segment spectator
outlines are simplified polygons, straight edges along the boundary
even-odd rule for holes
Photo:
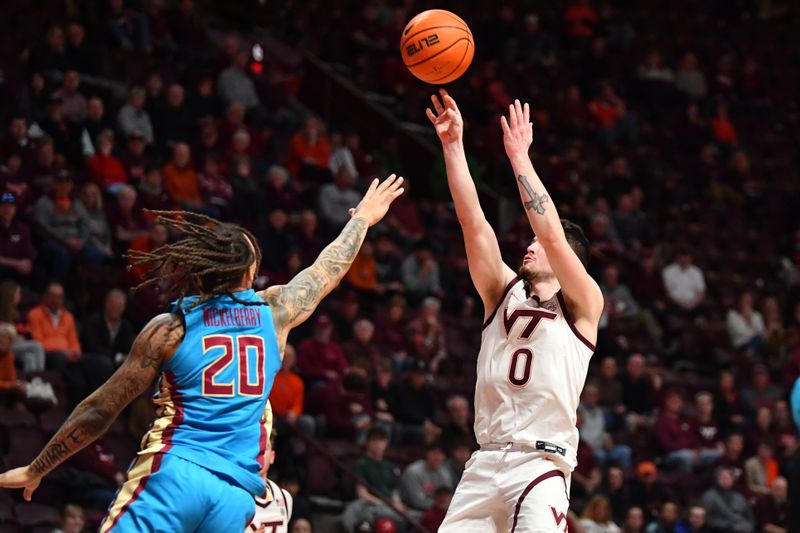
[[[95,183],[104,191],[108,191],[116,186],[127,183],[128,179],[123,164],[117,157],[113,155],[114,145],[114,136],[111,130],[105,130],[97,136],[95,143],[97,152],[86,161],[87,171],[90,180]]]
[[[423,514],[420,519],[420,523],[425,530],[430,533],[436,533],[444,519],[451,502],[453,494],[453,488],[446,487],[439,487],[434,491],[433,498],[433,503]]]
[[[215,83],[212,77],[208,75],[203,75],[196,84],[196,89],[189,100],[188,105],[192,124],[196,124],[205,119],[213,119],[221,114],[222,107],[217,95],[215,93]]]
[[[698,505],[695,505],[690,508],[688,518],[688,524],[685,528],[686,533],[710,533],[710,532],[706,524],[706,510],[702,507]]]
[[[265,224],[260,233],[260,241],[263,247],[271,252],[263,261],[263,266],[273,274],[282,273],[287,271],[287,262],[290,251],[294,248],[293,234],[289,226],[289,218],[287,213],[283,209],[277,208],[272,208],[267,214]]]
[[[619,415],[624,414],[626,408],[622,400],[622,396],[623,392],[621,383],[618,376],[617,361],[613,356],[605,356],[601,362],[599,375],[591,378],[590,382],[595,386],[599,393],[598,400],[599,405],[608,410],[613,419],[615,415]]]
[[[88,215],[82,205],[72,199],[70,195],[73,188],[72,177],[66,172],[61,172],[55,178],[50,195],[41,197],[34,206],[33,219],[44,240],[40,244],[39,250],[50,265],[50,271],[57,280],[65,280],[75,257],[82,257],[94,263],[100,263],[105,255],[89,242],[90,228]]]
[[[693,100],[701,100],[707,95],[707,85],[705,76],[702,71],[698,67],[698,62],[694,53],[688,52],[682,58],[680,67],[675,76],[675,84],[678,90]]]
[[[391,388],[393,381],[393,362],[386,356],[379,358],[375,366],[375,375],[371,381],[370,392],[370,399],[372,403],[372,409],[375,414],[376,424],[391,427],[394,422],[394,418],[390,410],[391,394]]]
[[[343,136],[341,132],[334,132],[331,136],[332,154],[329,163],[329,169],[331,174],[335,176],[344,168],[353,179],[357,181],[359,177],[359,173],[355,163],[354,157],[348,146],[344,142]]]
[[[245,70],[249,61],[248,52],[241,50],[235,54],[230,66],[220,72],[217,82],[217,89],[223,104],[227,106],[233,103],[238,103],[248,110],[252,109],[260,105],[259,98],[253,82],[247,74]]]
[[[608,463],[614,464],[624,469],[629,468],[631,459],[631,450],[629,446],[621,444],[614,444],[611,436],[606,428],[606,412],[598,404],[599,390],[595,385],[589,384],[584,388],[581,402],[578,408],[582,415],[583,423],[580,432],[580,438],[590,445],[594,451],[595,462],[602,468]]]
[[[66,42],[65,53],[66,63],[69,68],[80,73],[96,75],[100,62],[93,43],[88,43],[85,38],[86,34],[84,26],[79,21],[73,21],[68,24],[66,28]]]
[[[138,250],[146,252],[150,252],[167,243],[168,239],[168,229],[162,224],[153,224],[150,229],[148,235],[131,241],[131,250]],[[145,280],[149,271],[148,266],[132,264],[129,260],[126,271],[129,282],[133,286],[137,285]]]
[[[783,477],[776,477],[771,483],[769,492],[757,499],[755,507],[755,515],[758,526],[763,533],[785,533],[789,532],[787,519],[788,511],[788,485],[787,480]]]
[[[471,443],[469,438],[463,437],[455,442],[450,451],[449,457],[446,466],[453,480],[460,480],[472,455],[477,448]]]
[[[132,9],[124,8],[124,0],[109,0],[109,11],[107,17],[107,21],[112,43],[115,47],[128,51],[145,51],[149,45],[148,28],[146,20],[142,14]]]
[[[15,194],[5,192],[0,197],[0,278],[21,281],[27,280],[33,268],[34,250],[28,226],[16,218],[17,209]]]
[[[672,304],[676,306],[678,310],[686,314],[696,314],[705,297],[706,285],[702,271],[693,264],[693,255],[686,249],[681,249],[677,253],[675,262],[665,267],[662,273],[667,294]]]
[[[332,339],[333,324],[329,316],[322,314],[316,320],[313,331],[313,337],[305,339],[298,345],[297,358],[299,372],[308,386],[312,387],[318,384],[334,382],[343,377],[349,365],[340,344]]]
[[[401,359],[405,357],[407,350],[405,330],[407,302],[402,296],[396,295],[389,300],[385,313],[378,314],[376,318],[376,343],[380,349],[394,358]]]
[[[720,440],[720,427],[714,417],[714,403],[713,396],[708,391],[700,391],[695,396],[695,415],[691,422],[699,448],[700,455],[708,458],[709,463],[715,461],[720,457],[722,448]]]
[[[230,182],[222,172],[216,155],[207,153],[204,159],[203,171],[198,174],[198,183],[200,191],[202,195],[203,203],[212,216],[219,218],[224,214],[228,214],[230,205],[233,200],[234,192]]]
[[[281,368],[275,376],[269,399],[275,416],[286,421],[289,425],[294,425],[303,413],[304,405],[304,396],[305,386],[303,381],[294,370],[296,356],[294,348],[291,344],[287,344],[284,350],[284,354]]]
[[[631,500],[630,484],[626,482],[624,473],[622,469],[616,466],[610,466],[606,471],[605,482],[601,491],[608,499],[611,507],[613,522],[621,524],[625,522],[627,510],[632,506]]]
[[[177,83],[172,83],[167,90],[165,106],[158,115],[153,117],[153,122],[157,145],[166,153],[180,143],[188,142],[192,136],[193,126],[191,112],[185,102],[185,92],[183,86]]]
[[[81,82],[79,73],[74,70],[67,70],[64,74],[63,82],[61,88],[53,94],[61,100],[64,117],[73,123],[78,124],[84,122],[87,112],[87,101],[84,95],[79,92],[79,87]]]
[[[105,511],[111,503],[117,490],[119,490],[126,479],[124,474],[116,468],[113,453],[104,446],[101,441],[96,441],[76,453],[64,464],[65,474],[70,492],[71,500],[78,502],[97,511]]]
[[[743,493],[748,489],[744,478],[744,460],[742,454],[744,447],[744,440],[742,434],[734,432],[728,435],[723,444],[723,452],[717,461],[717,466],[723,466],[730,470],[734,479],[734,489]]]
[[[434,257],[430,247],[423,242],[418,244],[415,248],[414,254],[409,255],[402,263],[401,269],[402,273],[402,280],[407,289],[410,296],[418,300],[428,296],[441,296],[442,292],[439,274],[439,266]]]
[[[313,533],[312,523],[306,518],[296,518],[292,520],[290,528],[290,533]]]
[[[644,513],[640,507],[630,507],[627,512],[621,531],[624,533],[645,533],[645,524]]]
[[[233,207],[237,215],[236,219],[240,220],[246,227],[255,225],[258,219],[258,213],[262,210],[261,197],[263,192],[259,179],[254,171],[251,159],[247,156],[240,156],[233,161],[230,180],[233,191]],[[273,213],[279,209],[272,209]]]
[[[140,184],[144,177],[147,170],[151,165],[151,159],[145,152],[146,147],[143,135],[139,131],[135,131],[127,135],[126,147],[124,153],[120,156],[120,160],[128,177],[128,181],[132,184],[136,185]]]
[[[367,435],[365,454],[357,460],[354,470],[357,477],[356,490],[357,499],[346,507],[342,516],[342,522],[346,531],[350,533],[355,532],[355,526],[365,520],[372,524],[380,518],[388,518],[397,523],[402,522],[402,518],[397,512],[404,512],[405,508],[400,498],[398,490],[398,479],[395,466],[384,459],[384,455],[388,444],[388,436],[383,428],[372,428]],[[390,507],[384,503],[384,499],[392,502]]]
[[[94,314],[89,317],[83,327],[81,344],[84,352],[104,357],[109,361],[113,363],[113,367],[118,367],[127,357],[132,345],[136,332],[132,324],[124,315],[127,303],[127,295],[119,289],[113,289],[106,294],[103,312]]]
[[[109,210],[108,215],[109,226],[112,232],[117,249],[120,254],[125,253],[133,240],[147,235],[147,222],[140,211],[136,209],[137,199],[136,189],[129,185],[125,184],[116,188],[115,194],[116,198],[116,209]]]
[[[603,496],[599,495],[593,497],[587,504],[581,517],[580,524],[586,533],[620,533],[620,528],[612,521],[609,501]]]
[[[144,177],[138,185],[137,189],[138,193],[139,205],[141,210],[172,210],[176,208],[177,203],[171,195],[163,186],[163,177],[161,171],[158,167],[153,166],[145,169]],[[144,216],[152,223],[155,217],[144,212]]]
[[[629,114],[625,103],[616,93],[610,82],[602,82],[600,94],[590,102],[589,109],[598,127],[599,140],[608,146],[621,140],[632,141],[636,136],[636,125],[633,115]]]
[[[653,408],[654,398],[654,387],[650,377],[646,372],[646,363],[644,357],[640,354],[633,354],[627,359],[626,370],[621,377],[623,403],[629,410],[628,421],[634,428],[647,423],[649,414]]]
[[[400,479],[400,492],[402,500],[414,517],[419,517],[435,503],[434,496],[435,491],[440,487],[454,488],[455,483],[445,465],[446,454],[440,442],[434,441],[426,446],[425,458],[417,460],[406,467]]]
[[[12,404],[24,399],[27,386],[25,382],[17,378],[12,345],[17,335],[16,330],[12,324],[4,323],[0,323],[0,399],[3,403]]]
[[[728,333],[733,347],[739,350],[761,352],[765,344],[765,327],[763,318],[760,312],[754,309],[753,294],[747,290],[740,295],[738,308],[728,310],[726,321]]]
[[[437,298],[429,297],[423,300],[419,315],[410,321],[407,327],[407,332],[409,340],[409,345],[412,355],[422,360],[427,361],[432,371],[436,373],[439,365],[447,356],[445,336],[440,314],[441,308],[441,303]]]
[[[741,400],[746,411],[752,415],[761,407],[773,408],[775,402],[781,398],[781,392],[777,387],[771,384],[768,368],[762,364],[758,364],[753,368],[752,375],[752,384],[741,391]]]
[[[367,361],[373,370],[381,355],[380,351],[374,343],[374,325],[369,319],[358,319],[353,326],[353,338],[347,341],[343,345],[343,350],[350,362],[360,359]]]
[[[353,367],[339,380],[332,381],[317,392],[319,402],[322,408],[322,416],[325,421],[326,437],[350,440],[358,444],[362,444],[373,421],[373,415],[369,402],[366,377]]]
[[[82,165],[84,157],[91,154],[91,141],[84,143],[84,131],[81,125],[68,121],[64,113],[61,97],[55,94],[51,94],[47,105],[45,117],[39,121],[38,127],[52,139],[56,152],[64,157],[71,165],[78,167]]]
[[[81,346],[78,339],[76,324],[72,314],[63,307],[64,289],[59,283],[50,283],[46,289],[42,299],[42,304],[33,308],[29,313],[28,318],[32,338],[42,345],[50,358],[54,354],[58,354],[67,361],[76,362],[81,358]]]
[[[602,477],[600,469],[596,464],[594,460],[594,451],[584,440],[580,440],[576,451],[578,464],[572,474],[572,481],[570,495],[571,498],[585,499],[593,495],[599,487],[602,481]],[[577,416],[577,426],[579,430],[582,428],[583,422],[582,414],[578,411]]]
[[[750,533],[755,531],[755,523],[752,511],[744,497],[732,489],[734,482],[733,472],[728,467],[720,467],[715,474],[716,484],[701,496],[700,504],[707,510],[707,522],[711,530],[715,533]]]
[[[661,505],[658,517],[656,520],[649,524],[645,530],[646,533],[673,533],[680,526],[678,510],[678,506],[675,502],[669,501]]]
[[[683,405],[683,399],[678,391],[672,391],[666,395],[663,412],[657,420],[654,426],[655,437],[662,451],[665,455],[664,459],[665,465],[669,468],[674,468],[682,472],[691,473],[696,466],[704,467],[712,463],[720,455],[716,449],[706,455],[699,451],[697,445],[697,439],[690,422],[682,415]]]
[[[114,130],[114,124],[105,117],[105,105],[102,99],[96,96],[91,98],[87,101],[86,108],[86,117],[83,123],[84,130],[89,138],[94,142],[99,134],[106,130]],[[94,147],[95,152],[98,148],[95,143]]]
[[[330,141],[324,131],[322,125],[318,119],[312,116],[306,119],[304,129],[293,136],[290,143],[285,165],[292,176],[318,182],[323,182],[329,173],[328,169],[330,161],[331,151]],[[340,179],[349,186],[354,178],[345,172],[339,172]],[[353,204],[346,207],[353,207]]]
[[[469,401],[463,396],[457,394],[449,397],[446,404],[448,417],[447,421],[442,427],[442,432],[439,440],[445,449],[449,454],[458,443],[467,443],[470,449],[470,453],[478,448],[471,419]]]
[[[769,440],[763,440],[758,446],[756,455],[745,461],[744,468],[745,479],[750,494],[756,497],[764,496],[770,494],[771,487],[773,483],[779,476],[779,464],[774,457],[774,446]]]
[[[55,529],[50,533],[81,533],[84,531],[85,523],[85,516],[83,510],[79,505],[69,504],[65,506],[60,523],[60,527]]]
[[[111,257],[115,254],[112,249],[112,237],[111,232],[103,205],[104,203],[101,191],[97,184],[89,182],[84,185],[81,190],[79,200],[80,204],[87,214],[89,226],[89,233],[88,242],[95,248],[102,253],[104,257]]]
[[[564,20],[567,26],[567,32],[571,37],[580,38],[587,38],[592,36],[595,31],[595,27],[599,20],[599,16],[588,0],[577,0],[567,6],[564,15]]]
[[[720,421],[722,433],[728,432],[733,429],[740,429],[744,421],[745,407],[739,389],[736,385],[733,373],[727,370],[720,371],[718,390],[716,394],[714,402],[715,406],[715,419]]]
[[[354,188],[355,181],[352,175],[348,174],[346,170],[342,170],[334,177],[334,181],[321,187],[319,191],[319,213],[323,223],[328,227],[330,232],[335,232],[344,226],[350,217],[349,210],[357,206],[361,196]]]
[[[432,391],[426,380],[428,367],[425,361],[416,359],[411,361],[406,379],[392,385],[391,394],[390,409],[397,423],[396,427],[400,434],[400,441],[407,444],[420,445],[440,436],[441,431],[433,422],[435,411],[435,399]]]
[[[120,109],[118,116],[119,127],[122,133],[127,136],[136,133],[142,135],[147,145],[154,143],[154,132],[152,123],[150,117],[145,109],[146,96],[146,92],[144,88],[139,86],[135,86],[128,92],[128,100],[125,106]]]
[[[167,192],[184,209],[197,212],[202,210],[203,205],[199,188],[198,177],[191,164],[191,154],[189,146],[185,143],[179,142],[173,148],[171,161],[164,166],[162,170],[164,178],[164,187]]]
[[[730,149],[738,144],[738,137],[736,129],[732,121],[730,120],[727,105],[720,102],[717,106],[716,115],[710,119],[710,124],[714,138],[719,145],[724,149]]]
[[[279,165],[272,165],[267,173],[267,181],[265,189],[265,198],[268,206],[280,207],[288,211],[298,211],[300,207],[296,191],[286,168]],[[300,223],[301,233],[305,234],[307,220],[306,218],[310,213],[314,218],[314,223],[312,236],[316,230],[316,212],[307,208],[302,210]],[[310,252],[308,253],[314,253],[313,257],[317,257],[318,253]],[[315,241],[314,246],[318,246]],[[323,247],[319,247],[320,252]]]
[[[19,307],[22,296],[22,291],[19,284],[10,280],[0,281],[0,324],[9,324],[14,326],[16,334],[11,347],[15,359],[22,362],[23,371],[27,373],[45,370],[45,353],[43,347],[38,341],[30,339],[30,329],[27,322],[20,314]]]
[[[643,461],[638,464],[636,470],[636,477],[631,481],[630,492],[632,499],[632,504],[644,510],[646,516],[655,516],[663,504],[670,499],[670,495],[666,487],[659,479],[659,474],[656,465],[650,461]]]
[[[616,326],[621,333],[632,333],[641,332],[647,335],[652,345],[657,347],[661,345],[662,332],[652,315],[648,311],[641,309],[627,285],[619,281],[619,268],[615,265],[611,264],[605,267],[601,287],[605,302],[605,311],[611,324]]]

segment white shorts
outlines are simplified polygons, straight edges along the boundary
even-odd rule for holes
[[[566,466],[552,459],[552,454],[534,451],[498,450],[481,449],[475,452],[467,463],[465,470],[457,487],[445,519],[439,529],[440,533],[544,533],[567,532],[566,516],[569,504],[570,471]]]

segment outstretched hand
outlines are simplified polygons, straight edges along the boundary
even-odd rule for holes
[[[503,133],[504,146],[508,157],[511,158],[521,155],[527,155],[533,140],[533,125],[530,119],[530,108],[528,103],[522,105],[518,99],[509,107],[508,121],[505,116],[501,116],[500,120]]]
[[[384,217],[393,201],[403,194],[404,190],[401,186],[405,178],[392,174],[381,183],[377,177],[372,182],[364,197],[356,208],[350,209],[351,216],[359,216],[364,218],[370,226],[374,225]]]
[[[431,98],[435,113],[430,108],[426,108],[426,115],[435,127],[436,133],[443,145],[460,141],[463,134],[463,120],[460,112],[454,99],[449,95],[445,89],[440,89],[441,100],[435,93]]]
[[[31,471],[30,467],[27,466],[13,469],[7,472],[0,474],[0,488],[8,488],[10,489],[21,488],[25,489],[23,495],[26,501],[30,501],[33,493],[38,487],[41,481],[41,477]]]

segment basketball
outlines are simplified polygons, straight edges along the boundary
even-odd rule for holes
[[[412,74],[421,80],[431,84],[446,84],[459,78],[467,69],[471,63],[474,55],[474,41],[472,33],[467,25],[460,17],[446,10],[435,9],[421,12],[409,21],[403,32],[400,45],[403,62]]]

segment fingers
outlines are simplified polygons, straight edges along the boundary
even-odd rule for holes
[[[391,183],[388,189],[390,192],[394,192],[401,188],[401,186],[404,181],[404,180],[403,176],[399,177]]]
[[[441,103],[437,95],[433,94],[431,97],[432,102],[437,115],[437,116],[442,114],[444,110],[444,108]]]
[[[453,111],[458,112],[458,107],[455,101],[449,94],[446,90],[442,88],[440,92],[445,105],[448,109],[452,109]]]
[[[401,187],[391,193],[391,201],[393,201],[400,196],[405,192],[405,189]]]
[[[501,116],[500,120],[502,129],[504,134],[505,135],[510,135],[511,131],[505,116]]]
[[[517,122],[519,126],[523,126],[525,124],[524,120],[524,116],[521,103],[519,99],[515,99],[514,104],[515,111],[517,116]]]
[[[382,181],[378,187],[378,192],[382,192],[391,186],[396,180],[396,175],[393,173],[384,180]]]
[[[431,110],[430,108],[426,108],[426,114],[430,121],[431,121],[435,126],[437,117],[436,116]]]
[[[509,125],[512,130],[516,129],[517,125],[517,121],[516,110],[513,103],[509,106],[509,114],[508,119]]]
[[[530,123],[530,107],[528,103],[526,102],[523,107],[524,123]]]

